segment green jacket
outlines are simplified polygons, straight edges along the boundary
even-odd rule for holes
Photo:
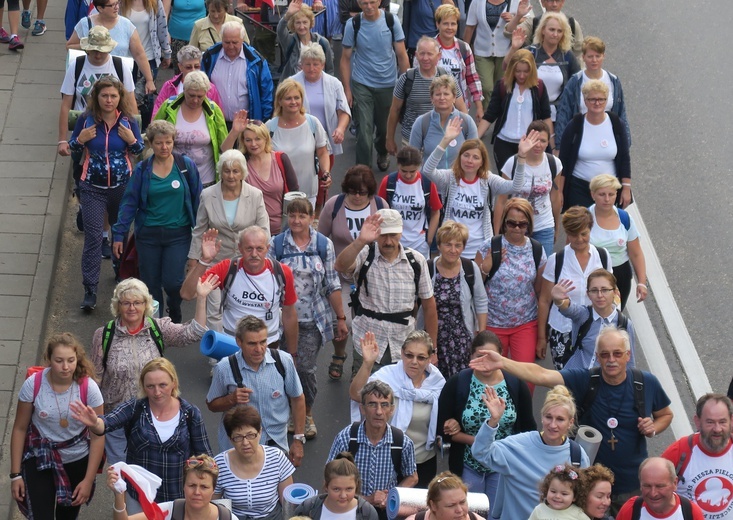
[[[205,97],[202,106],[213,149],[213,155],[215,166],[218,162],[221,151],[221,146],[228,134],[224,116],[221,110],[217,105],[206,98]],[[169,99],[164,101],[156,115],[154,120],[165,120],[170,122],[175,125],[179,110],[184,100],[184,93],[180,93],[174,100]],[[216,170],[215,177],[215,181],[219,182],[219,174]]]

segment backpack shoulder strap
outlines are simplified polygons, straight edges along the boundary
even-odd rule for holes
[[[110,345],[115,333],[116,328],[116,324],[114,319],[108,322],[105,326],[103,330],[102,339],[102,351],[103,353],[102,362],[103,367],[106,371],[109,349]]]
[[[608,270],[610,264],[608,254],[605,248],[599,247],[597,250],[602,264],[604,269]]]
[[[125,438],[129,439],[133,428],[139,420],[143,412],[143,406],[141,400],[136,400],[133,410],[133,414],[130,420],[124,426]],[[183,516],[180,517],[183,519]]]
[[[576,25],[574,17],[569,17],[568,21],[570,26],[573,38],[575,38],[576,34]]]
[[[456,395],[456,403],[457,407],[462,407],[459,409],[464,409],[467,402],[470,391],[471,379],[474,371],[465,369],[460,371],[457,378]]]
[[[568,439],[569,441],[569,445],[571,461],[571,465],[577,468],[580,468],[582,456],[581,447],[579,443],[572,439]]]
[[[183,176],[188,174],[188,168],[186,164],[185,159],[183,155],[178,153],[173,153],[174,160],[175,164]]]
[[[581,408],[578,412],[578,419],[581,420],[584,415],[588,413],[594,401],[599,389],[601,381],[601,374],[600,367],[596,366],[589,369],[590,379],[589,387],[583,399]]]
[[[228,355],[228,362],[230,366],[231,371],[238,388],[242,388],[244,387],[243,383],[243,379],[235,354]]]
[[[432,182],[425,176],[421,174],[421,182],[425,204],[425,208],[428,213],[428,217],[429,219],[429,214],[431,210],[430,205],[430,200],[432,189]]]
[[[692,504],[690,500],[683,496],[679,495],[681,508],[683,517],[686,520],[693,520],[694,518],[693,513]]]
[[[624,314],[619,311],[617,311],[617,328],[628,331],[628,319]]]
[[[366,293],[368,296],[368,286],[366,276],[371,264],[374,260],[376,247],[374,243],[371,243],[368,247],[368,252],[367,257],[361,267],[358,276],[355,291],[356,291],[355,296],[357,300],[360,292],[361,286],[363,285]]]
[[[686,468],[689,463],[689,458],[692,452],[694,441],[694,433],[687,436],[687,445],[680,454],[680,456],[676,466],[675,467],[675,472],[678,478],[684,484],[686,480],[683,475]]]
[[[395,39],[394,28],[395,23],[395,19],[394,14],[388,11],[385,11],[385,21],[392,35],[392,40],[394,43]]]
[[[502,235],[495,235],[491,240],[490,252],[492,259],[492,266],[487,278],[488,281],[494,276],[499,269],[501,264],[502,258]]]
[[[362,13],[360,13],[352,18],[351,17],[353,29],[354,40],[352,48],[356,48],[357,44],[357,37],[360,29],[362,18]]]
[[[532,248],[533,258],[536,272],[538,272],[542,259],[543,248],[540,242],[530,237],[529,237]]]
[[[121,57],[117,56],[112,56],[112,60],[115,71],[118,77],[119,81],[124,83],[124,76],[123,65]]]
[[[221,504],[217,503],[216,506],[218,510],[218,520],[231,520],[232,516],[232,513],[228,508]]]
[[[87,404],[89,383],[89,376],[83,376],[79,382],[79,390],[80,398],[81,402],[85,405]]]
[[[272,270],[278,284],[278,288],[280,291],[280,302],[282,306],[285,296],[285,279],[284,272],[282,266],[280,262],[276,260],[271,260],[272,266]]]
[[[170,520],[184,520],[185,514],[185,499],[174,499],[173,503]]]
[[[593,310],[591,305],[586,306],[588,313],[588,318],[583,322],[579,328],[575,343],[574,344],[574,350],[579,349],[582,341],[587,335],[593,322]]]
[[[418,301],[419,286],[421,271],[421,267],[419,263],[416,259],[414,255],[411,251],[405,251],[406,256],[413,270],[414,277],[415,291],[415,300]]]
[[[38,370],[34,375],[33,403],[35,400],[40,390],[41,384],[42,384],[43,370]]]
[[[459,39],[458,41],[458,45],[461,56],[464,61],[465,62],[468,58],[468,47],[465,41]]]
[[[634,396],[635,407],[640,417],[646,417],[645,395],[644,388],[644,376],[642,371],[635,367],[631,368],[633,378]]]
[[[275,257],[278,261],[283,258],[284,250],[284,233],[280,233],[273,238],[273,243],[274,247]]]
[[[409,68],[405,73],[405,82],[403,88],[404,96],[404,100],[406,104],[406,102],[408,97],[410,96],[416,74],[416,68]]]
[[[350,427],[349,434],[349,439],[348,450],[355,458],[359,447],[358,442],[358,429],[361,423],[357,422],[353,422]]]
[[[388,205],[392,206],[393,197],[396,190],[397,179],[399,173],[395,172],[389,174],[387,178],[386,191],[386,201]]]
[[[286,376],[285,368],[280,354],[278,349],[270,348],[270,352],[275,362],[275,367],[280,375],[285,382]]]
[[[377,210],[382,209],[384,209],[384,204],[385,200],[380,197],[376,196],[374,200],[375,200],[375,204],[377,208]]]
[[[158,324],[152,317],[148,317],[147,319],[150,326],[150,332],[151,337],[155,343],[161,357],[163,356],[164,348],[164,344],[162,332]]]
[[[327,237],[320,232],[316,232],[316,246],[318,255],[325,264],[328,254],[328,246]],[[325,276],[324,279],[325,282]]]
[[[238,269],[238,257],[234,257],[230,259],[230,264],[227,273],[221,286],[221,297],[220,312],[223,311],[226,304],[228,291],[232,284],[236,276]]]
[[[345,198],[345,194],[341,192],[337,197],[334,204],[331,218],[334,219],[341,208],[344,202]],[[354,17],[357,18],[359,17]]]
[[[306,113],[305,116],[312,134],[315,136],[313,137],[315,137],[317,129],[316,118],[310,114]]]
[[[284,162],[283,164],[282,156],[284,152],[280,151],[275,151],[274,154],[277,164],[280,170],[283,177],[284,193],[288,193],[290,190],[287,184],[287,177],[285,171]]]
[[[474,293],[475,274],[472,260],[461,257],[460,259],[464,273],[464,278],[466,282],[469,287],[472,299],[473,299]]]
[[[393,467],[398,477],[398,484],[402,479],[403,477],[401,469],[404,438],[404,434],[402,430],[389,425],[392,432],[393,440],[390,451]]]
[[[434,280],[433,279],[435,275],[435,259],[433,258],[428,258],[430,259],[426,259],[427,266],[428,268],[428,272],[431,280]]]
[[[628,213],[628,212],[623,209],[617,207],[619,219],[622,224],[627,231],[630,229],[630,217]]]
[[[556,285],[559,281],[563,266],[564,260],[564,248],[560,252],[556,253],[555,266],[555,272],[554,281]]]
[[[554,180],[557,174],[557,165],[553,154],[546,152],[545,152],[547,159],[549,168],[551,173],[551,177],[554,182]]]
[[[641,515],[641,509],[643,502],[643,497],[639,496],[635,500],[633,504],[632,511],[631,519],[634,520],[639,520]]]
[[[71,107],[73,111],[75,104],[77,97],[77,87],[84,65],[86,61],[86,54],[77,57],[75,62],[74,81],[74,93],[72,97],[72,102]]]

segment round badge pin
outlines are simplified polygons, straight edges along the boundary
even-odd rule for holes
[[[179,180],[173,180],[171,183],[172,188],[177,189],[181,186],[181,184]]]
[[[517,98],[517,102],[521,104],[524,100],[524,96],[523,95],[519,95]]]
[[[604,139],[605,140],[602,140],[600,144],[603,148],[607,148],[609,145],[608,141]]]
[[[607,421],[607,426],[612,429],[615,429],[618,425],[618,420],[614,417],[610,417]]]
[[[454,138],[449,144],[450,147],[455,147],[457,146],[457,142]]]

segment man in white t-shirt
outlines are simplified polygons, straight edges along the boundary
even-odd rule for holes
[[[634,519],[647,520],[704,520],[704,516],[698,505],[675,493],[677,482],[674,465],[667,459],[659,457],[651,457],[642,462],[639,469],[639,478],[641,486],[641,497],[631,497],[623,506],[616,517],[616,520],[630,520]]]
[[[91,90],[94,83],[99,79],[106,76],[114,76],[123,83],[126,91],[132,94],[131,101],[134,105],[135,113],[137,109],[134,93],[134,84],[132,76],[132,67],[124,60],[119,60],[117,68],[110,53],[117,46],[117,42],[112,39],[107,29],[103,26],[94,26],[90,31],[88,37],[82,38],[80,43],[81,47],[87,54],[80,74],[76,75],[76,69],[77,59],[70,59],[61,88],[62,100],[59,114],[58,151],[59,155],[70,156],[70,150],[66,139],[68,130],[68,118],[70,109],[82,111],[87,107],[86,97]],[[118,74],[117,69],[122,70],[122,77]]]
[[[696,503],[701,509],[707,520],[726,518],[733,518],[733,443],[731,439],[733,415],[733,405],[728,397],[722,394],[709,393],[704,395],[697,401],[694,422],[699,432],[679,439],[669,446],[661,456],[674,463],[678,477],[677,493]]]
[[[288,266],[267,258],[269,238],[269,233],[261,227],[253,225],[242,230],[239,235],[238,246],[241,257],[223,260],[215,264],[213,262],[219,251],[220,244],[217,240],[218,231],[210,230],[203,234],[201,256],[189,271],[180,292],[183,299],[190,300],[196,297],[196,289],[198,278],[205,279],[211,274],[216,274],[219,279],[219,286],[222,290],[222,325],[227,334],[234,336],[239,320],[246,315],[253,315],[264,321],[268,328],[268,346],[275,348],[280,347],[281,333],[281,323],[287,352],[295,357],[297,352],[298,332],[298,321],[295,306],[297,299],[292,272]],[[236,261],[238,265],[235,274],[230,277],[230,266],[232,261]]]

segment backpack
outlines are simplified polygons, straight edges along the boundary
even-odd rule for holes
[[[576,340],[573,345],[572,352],[580,348],[582,340],[586,337],[593,322],[593,310],[591,305],[587,305],[589,316],[584,323],[580,326]],[[619,311],[617,311],[617,328],[624,330],[627,330],[628,326],[628,319]]]
[[[475,274],[472,260],[461,257],[460,259],[463,272],[464,272],[464,279],[468,285],[470,289],[471,296],[472,300],[474,296],[474,290]],[[435,262],[435,258],[426,259],[431,281],[434,277],[435,268],[434,264]]]
[[[77,91],[76,87],[78,84],[87,56],[84,54],[76,58],[74,74],[74,93],[72,96],[71,108],[74,108],[77,97]],[[120,82],[124,82],[124,73],[122,59],[118,56],[111,56],[115,72],[117,74],[117,78]]]
[[[132,430],[135,425],[139,420],[143,412],[143,407],[142,400],[137,400],[134,407],[132,416],[130,420],[125,424],[124,428],[125,438],[129,440],[131,435]],[[188,431],[191,432],[193,418],[191,413],[185,412],[185,419]]]
[[[686,498],[678,494],[680,500],[680,504],[682,515],[685,520],[694,520],[692,505],[690,501]],[[637,496],[633,504],[632,512],[631,516],[631,520],[639,520],[641,516],[641,509],[643,501],[643,497]]]
[[[423,138],[426,136],[429,129],[430,117],[426,117],[426,115],[419,116],[421,119],[421,127]],[[466,140],[468,140],[468,136],[469,128],[466,122],[467,118],[470,118],[470,115],[458,111],[459,116],[462,118],[464,124],[462,125],[464,138]]]
[[[492,267],[487,277],[487,281],[493,277],[499,269],[502,261],[502,235],[497,235],[491,238],[491,246],[490,253],[492,257]],[[536,271],[538,271],[541,263],[543,249],[541,244],[536,239],[529,238],[531,244],[534,262]]]
[[[551,175],[552,182],[554,180],[557,174],[557,165],[555,161],[554,155],[547,152],[545,152],[547,159]],[[510,179],[513,179],[517,166],[517,162],[516,157],[518,156],[514,155],[515,159],[512,167]]]
[[[228,362],[238,388],[244,388],[242,375],[235,354],[228,355]],[[286,372],[278,349],[270,348],[268,347],[275,362],[275,367],[282,378],[284,382],[286,378]]]
[[[328,254],[328,241],[327,237],[319,232],[316,232],[316,246],[317,252],[315,253],[311,251],[298,251],[294,253],[284,253],[284,246],[285,234],[284,232],[277,235],[273,238],[273,244],[275,257],[278,262],[285,258],[304,257],[319,256],[322,262],[325,264]],[[327,284],[325,274],[322,279],[324,287]]]
[[[317,138],[316,134],[317,130],[316,117],[306,113],[305,117],[315,141],[317,144]],[[275,116],[266,123],[271,140],[275,132],[271,128],[277,128],[277,124],[279,117]],[[280,152],[280,156],[276,155],[276,159],[280,168],[284,178],[285,178],[285,170],[281,159],[282,152]],[[320,171],[320,162],[316,152],[314,152],[314,165],[316,173]],[[284,185],[288,184],[285,180]],[[288,189],[286,185],[286,191],[286,194]]]
[[[399,116],[399,121],[402,122],[405,114],[407,102],[412,90],[417,72],[417,68],[409,68],[405,73],[405,81],[403,87],[404,96],[402,105]],[[443,68],[439,66],[437,68],[437,77],[449,75],[451,74]]]
[[[421,174],[421,182],[424,199],[424,205],[426,216],[426,228],[427,226],[431,215],[430,200],[432,184],[434,184],[426,177]],[[395,192],[398,178],[398,172],[395,172],[388,175],[386,187],[386,202],[391,207]]]
[[[562,269],[564,262],[564,254],[565,250],[564,249],[557,253],[556,252],[555,269],[555,283],[556,285],[559,281]],[[610,264],[610,260],[607,251],[603,248],[596,248],[599,255],[603,268],[607,270]]]
[[[388,424],[388,427],[391,429],[393,441],[390,447],[390,453],[393,467],[396,474],[398,483],[402,481],[404,477],[401,470],[404,439],[404,433],[403,431]],[[357,439],[360,422],[353,422],[349,431],[349,439],[348,450],[355,458],[359,448],[358,440]]]
[[[78,381],[80,400],[86,406],[87,402],[89,379],[87,375]],[[33,374],[34,379],[33,398],[33,404],[40,390],[42,382],[43,372],[43,366],[41,370],[37,371]]]
[[[597,366],[589,369],[590,377],[590,385],[583,399],[582,403],[577,409],[578,424],[582,422],[582,418],[589,412],[598,392],[601,382],[601,368]],[[644,376],[642,371],[634,367],[630,369],[632,373],[634,392],[634,407],[640,417],[646,417],[646,411],[644,389]]]
[[[280,151],[275,151],[274,154],[276,162],[283,176],[284,194],[289,192],[290,190],[287,184],[287,177],[286,177],[284,164],[282,158],[284,152]],[[315,130],[314,135],[315,137]]]
[[[185,516],[185,499],[174,499],[171,513],[170,520],[184,520]],[[215,503],[218,510],[218,520],[232,520],[232,512],[228,508],[221,504]]]
[[[224,310],[228,292],[236,276],[239,266],[239,256],[231,258],[229,268],[223,282],[220,286],[222,293],[220,308],[220,313]],[[275,277],[280,293],[280,301],[281,305],[284,300],[285,292],[285,279],[283,269],[279,261],[275,260],[271,260],[272,266],[271,270]]]
[[[297,38],[293,38],[288,46],[284,57],[277,71],[281,73],[285,66],[289,61],[291,56],[295,49],[295,45],[299,43]],[[311,33],[311,43],[318,43],[322,47],[325,56],[328,56],[331,50],[326,39],[316,33]]]
[[[340,193],[337,197],[332,210],[331,219],[335,219],[336,216],[343,204],[345,199],[346,195],[345,193]],[[375,197],[375,203],[378,211],[379,210],[385,207],[383,203],[385,201],[380,197]]]
[[[363,13],[360,13],[352,18],[351,17],[353,29],[354,42],[351,50],[356,49],[357,43],[357,39],[358,33],[360,29]],[[394,14],[388,11],[385,11],[385,21],[391,33],[393,43],[395,40],[395,31],[394,33],[395,18]]]
[[[116,320],[113,319],[108,322],[103,329],[102,338],[102,349],[103,355],[102,362],[104,370],[106,370],[109,351],[110,346],[116,330]],[[163,353],[165,348],[164,342],[160,328],[156,321],[150,317],[145,317],[150,326],[149,333],[159,351],[160,356],[163,357]]]
[[[686,480],[683,476],[685,470],[689,463],[689,459],[692,453],[694,441],[695,433],[688,435],[687,440],[687,445],[682,446],[683,450],[680,454],[678,462],[675,468],[676,474],[680,482],[684,484]]]
[[[367,295],[368,295],[368,285],[366,277],[368,271],[375,258],[376,249],[375,242],[368,245],[368,253],[366,258],[359,271],[358,277],[355,286],[351,294],[351,301],[350,305],[357,316],[365,313],[359,301],[359,297],[362,284]],[[419,282],[421,274],[421,267],[414,255],[411,251],[405,250],[405,254],[413,270],[414,275],[415,293],[415,301],[418,301]],[[396,319],[402,320],[407,318],[407,316],[412,315],[412,311],[407,311],[403,313],[389,313],[394,314]],[[378,319],[388,319],[381,315]],[[395,321],[395,323],[402,323],[402,321]]]

